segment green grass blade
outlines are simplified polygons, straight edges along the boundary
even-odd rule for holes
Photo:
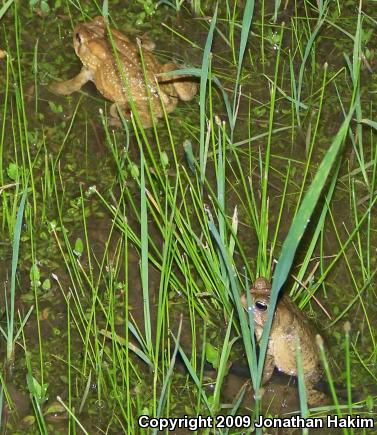
[[[168,386],[171,381],[178,351],[179,347],[179,342],[181,334],[183,318],[182,315],[179,324],[177,336],[175,340],[175,346],[166,375],[164,381],[161,391],[161,393],[157,408],[156,417],[160,418],[165,405],[167,396],[166,395]],[[157,428],[154,432],[152,433],[157,433]]]
[[[233,405],[229,413],[229,415],[235,416],[239,410],[243,402],[244,397],[248,386],[248,382],[246,382],[241,388],[237,394],[234,400]],[[227,435],[231,429],[230,428],[223,431],[224,435]]]
[[[19,207],[17,213],[16,221],[14,230],[14,234],[12,248],[12,263],[11,276],[10,299],[10,309],[9,314],[7,310],[7,359],[10,360],[13,354],[13,348],[14,341],[13,337],[14,333],[14,315],[15,297],[16,275],[19,253],[19,248],[22,224],[23,217],[25,205],[27,194],[27,186],[22,195]]]
[[[256,358],[256,349],[253,345],[254,341],[247,322],[246,319],[245,312],[241,303],[240,294],[232,265],[229,259],[227,251],[221,240],[220,236],[217,229],[214,224],[213,219],[208,209],[207,211],[209,218],[208,226],[210,231],[216,242],[219,248],[225,265],[227,270],[233,301],[237,309],[238,316],[240,321],[241,329],[245,347],[246,354],[254,388],[257,389],[256,376],[257,371]],[[251,325],[253,325],[252,321]]]
[[[205,168],[206,164],[205,159],[205,151],[206,115],[206,100],[207,84],[209,72],[209,65],[211,54],[211,50],[213,38],[213,35],[216,23],[218,6],[216,5],[215,11],[211,21],[211,23],[206,42],[203,54],[203,58],[201,71],[200,84],[200,94],[199,98],[200,102],[200,150],[199,155],[200,175],[201,183],[205,182],[204,181],[205,175]]]
[[[308,41],[304,54],[301,66],[299,72],[298,83],[297,98],[298,104],[300,104],[301,98],[301,94],[303,82],[303,78],[305,70],[306,64],[313,46],[315,40],[318,34],[326,20],[326,15],[324,12],[326,8],[328,1],[326,1],[324,7],[320,9],[320,13],[319,17],[318,22]],[[300,126],[300,119],[297,113],[297,118]]]
[[[141,149],[140,179],[140,188],[141,198],[140,209],[141,225],[140,229],[141,233],[140,237],[141,241],[141,278],[143,298],[143,308],[146,339],[148,352],[151,354],[153,347],[152,343],[151,322],[150,310],[149,295],[148,272],[148,227],[147,204],[145,178],[145,163],[143,151]]]
[[[149,359],[148,355],[131,342],[126,342],[126,340],[122,337],[114,333],[101,329],[100,331],[99,331],[101,335],[103,335],[109,339],[115,341],[119,344],[126,347],[128,349],[133,352],[152,369],[154,368],[152,361]]]
[[[273,22],[276,23],[277,19],[278,11],[280,7],[281,1],[282,0],[275,0],[274,9]]]
[[[301,346],[298,338],[296,344],[296,362],[297,366],[298,384],[299,395],[301,415],[302,418],[307,418],[309,415],[306,390],[304,379],[304,369],[302,359]],[[302,434],[307,435],[308,433],[308,429],[303,429]]]
[[[184,364],[186,367],[190,375],[197,387],[201,394],[204,404],[206,405],[208,410],[211,411],[212,409],[211,405],[201,384],[200,380],[197,375],[189,359],[186,355],[183,349],[179,345],[179,351]],[[177,344],[178,342],[176,338],[173,333],[172,335],[173,339]]]
[[[2,18],[5,14],[9,7],[10,7],[14,0],[9,0],[4,4],[3,5],[0,10],[0,19],[2,19]]]
[[[242,68],[244,56],[248,39],[250,32],[250,28],[253,16],[254,8],[254,0],[247,0],[245,7],[243,16],[242,25],[239,53],[237,67],[236,83],[234,88],[233,103],[232,117],[230,126],[231,128],[231,134],[233,137],[233,133],[237,119],[236,112],[239,84],[240,76]]]
[[[223,385],[224,377],[226,376],[227,368],[227,364],[232,346],[237,339],[237,337],[233,337],[230,341],[230,335],[232,327],[233,313],[230,318],[227,329],[222,348],[220,359],[215,386],[213,397],[213,410],[216,411],[220,409],[221,390]]]

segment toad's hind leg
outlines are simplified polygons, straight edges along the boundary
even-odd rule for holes
[[[167,82],[172,83],[179,97],[183,101],[191,101],[196,94],[198,86],[197,83],[193,81],[193,77],[188,75],[176,75],[172,76],[161,76],[157,79],[159,83],[165,83]],[[169,72],[180,68],[174,63],[172,62],[162,65],[162,72]]]
[[[52,82],[49,86],[49,90],[56,94],[67,95],[80,90],[82,86],[92,79],[92,74],[87,68],[83,67],[78,75],[69,80],[57,82],[58,81]]]
[[[111,126],[120,127],[122,126],[121,119],[119,115],[119,110],[122,114],[128,121],[131,116],[131,111],[129,105],[125,103],[113,103],[110,107],[110,118],[109,123]],[[137,107],[138,112],[137,113],[143,127],[146,128],[150,128],[153,124],[152,118],[150,113],[149,106],[147,107],[141,106],[143,107]]]
[[[323,406],[330,403],[330,398],[326,394],[315,389],[314,389],[312,385],[306,385],[306,390],[307,400],[310,406]]]

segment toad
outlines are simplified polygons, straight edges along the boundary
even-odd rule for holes
[[[328,402],[328,397],[314,388],[322,375],[319,363],[319,354],[313,329],[303,314],[290,300],[287,296],[283,295],[277,303],[271,328],[264,366],[262,384],[271,378],[275,366],[280,371],[289,375],[297,376],[296,357],[296,344],[298,339],[300,344],[307,398],[310,405],[318,405]],[[271,290],[271,285],[265,277],[258,277],[250,290],[255,326],[255,332],[258,343],[261,339],[264,325],[267,320],[267,314]],[[241,300],[243,306],[247,309],[247,302],[246,295],[242,295]]]
[[[131,41],[127,36],[115,29],[110,29],[111,37],[103,17],[97,17],[87,23],[80,23],[75,27],[73,35],[73,43],[75,51],[83,65],[79,74],[70,80],[59,82],[53,82],[50,86],[50,90],[58,94],[67,95],[79,90],[87,81],[92,81],[100,93],[109,100],[114,102],[110,109],[112,124],[120,125],[120,121],[117,111],[121,110],[128,118],[131,111],[131,99],[136,107],[142,125],[146,128],[151,127],[155,119],[164,117],[164,108],[167,113],[172,112],[180,99],[184,101],[189,101],[195,96],[197,89],[197,84],[192,81],[192,77],[179,75],[169,76],[158,75],[177,69],[177,65],[173,62],[162,65],[151,52],[152,47]]]

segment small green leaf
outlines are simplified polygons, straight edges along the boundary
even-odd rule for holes
[[[19,174],[19,170],[17,165],[15,163],[11,162],[12,163],[9,163],[7,170],[7,174],[10,179],[14,181],[17,180]]]
[[[109,13],[108,8],[108,0],[104,0],[103,2],[102,9],[102,15],[104,18],[107,23],[108,21],[108,17]]]
[[[219,364],[220,357],[220,353],[219,350],[209,343],[206,343],[205,353],[206,355],[206,360],[216,369],[218,368]]]
[[[164,150],[161,154],[161,162],[163,167],[166,168],[169,164],[169,159],[167,154]]]
[[[47,394],[46,396],[48,385],[49,384],[45,384],[41,385],[33,376],[27,375],[27,382],[30,393],[37,399],[39,403],[42,403],[47,400]]]
[[[59,114],[63,112],[63,109],[62,105],[54,103],[53,101],[49,101],[48,103],[50,107],[50,108],[55,114]]]
[[[48,14],[50,12],[50,8],[47,2],[47,1],[42,0],[40,6],[41,10],[44,14]]]
[[[84,246],[83,248],[83,243],[81,239],[82,238],[77,238],[75,243],[75,247],[73,251],[76,256],[81,257],[81,256],[83,252]]]
[[[194,174],[196,166],[195,163],[196,163],[195,158],[193,152],[192,145],[191,141],[187,140],[185,140],[183,144],[183,146],[185,154],[186,159],[190,169]]]
[[[44,280],[42,284],[42,289],[46,291],[47,291],[51,289],[51,283],[50,278],[49,280],[48,278]]]
[[[366,400],[366,404],[367,408],[369,411],[370,412],[372,412],[374,408],[374,400],[372,396],[370,395],[369,394]]]
[[[56,415],[61,414],[66,412],[66,410],[63,405],[58,402],[53,402],[47,407],[44,413],[45,416],[50,415]]]
[[[138,17],[136,21],[136,26],[139,26],[143,24],[145,20],[146,16],[145,12],[140,12],[142,13],[138,14]]]
[[[31,284],[34,286],[39,287],[41,283],[40,282],[40,272],[38,267],[37,264],[33,264],[30,269],[30,275],[29,273]]]
[[[129,166],[129,169],[131,173],[131,175],[134,179],[138,179],[140,174],[139,169],[137,165],[133,163],[132,162]]]

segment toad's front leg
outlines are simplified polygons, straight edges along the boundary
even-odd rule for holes
[[[275,362],[274,357],[268,354],[266,354],[264,364],[263,373],[262,384],[265,384],[271,377],[273,373],[275,366]]]
[[[49,90],[57,94],[68,95],[72,93],[80,90],[82,86],[92,79],[92,74],[87,68],[83,67],[78,75],[69,80],[63,81],[56,81],[52,82],[49,86]]]

